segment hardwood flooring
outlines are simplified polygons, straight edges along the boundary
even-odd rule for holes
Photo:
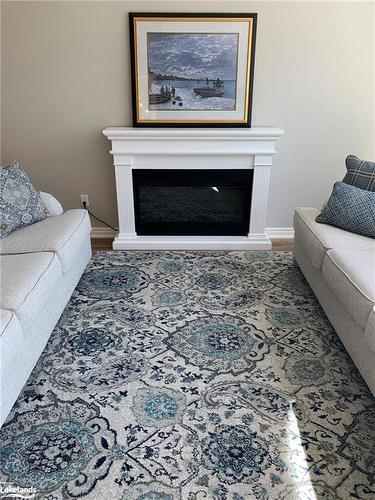
[[[92,250],[95,251],[112,250],[112,246],[113,238],[92,238],[91,241]]]
[[[272,250],[275,251],[292,251],[293,247],[293,239],[272,239]]]

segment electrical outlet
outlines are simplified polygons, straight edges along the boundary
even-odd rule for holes
[[[80,196],[81,206],[84,206],[84,201],[87,209],[90,205],[89,204],[89,198],[87,194],[81,194]]]

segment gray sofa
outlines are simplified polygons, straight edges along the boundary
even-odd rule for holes
[[[296,208],[294,219],[295,236],[294,243],[294,258],[310,285],[330,321],[348,352],[374,395],[375,395],[375,240],[348,232],[325,224],[316,223],[315,218],[320,211],[313,208]]]
[[[0,310],[0,426],[4,421],[43,350],[49,337],[80,278],[91,256],[90,232],[91,226],[87,210],[76,209],[67,211],[60,215],[49,217],[42,221],[15,231],[1,241],[0,267],[1,271]]]

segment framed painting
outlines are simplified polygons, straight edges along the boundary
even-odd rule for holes
[[[252,98],[257,14],[231,14],[129,13],[130,29],[132,80],[133,122],[134,127],[164,127],[168,126],[195,127],[249,127],[251,123]]]

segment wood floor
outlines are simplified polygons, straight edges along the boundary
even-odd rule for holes
[[[112,244],[113,238],[96,238],[91,240],[92,246],[93,251],[97,251],[112,250]],[[293,239],[272,239],[272,251],[291,251],[293,247]]]
[[[91,241],[92,250],[95,251],[112,250],[112,246],[113,238],[92,238]]]
[[[293,247],[293,239],[272,239],[272,250],[275,251],[292,251]]]

